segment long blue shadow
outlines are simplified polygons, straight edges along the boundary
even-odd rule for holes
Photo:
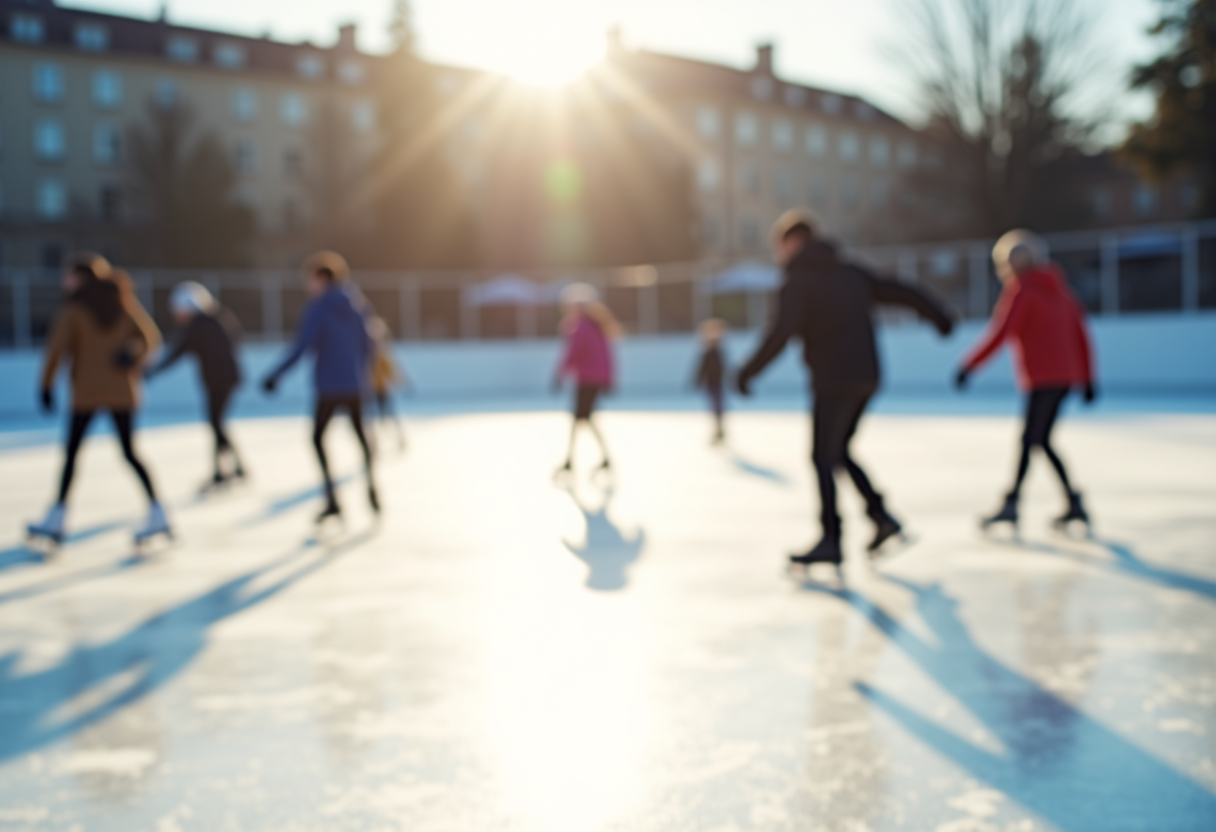
[[[789,484],[787,477],[779,471],[756,464],[732,453],[730,460],[736,470],[741,473],[767,480],[777,485],[784,486]]]
[[[114,575],[146,563],[145,559],[135,555],[131,555],[121,560],[78,571],[45,581],[6,592],[0,593],[0,605],[43,595],[81,583]]]
[[[609,488],[604,491],[603,501],[598,508],[593,508],[582,502],[573,489],[566,489],[572,500],[583,516],[586,527],[585,541],[579,547],[563,540],[567,549],[588,566],[587,587],[599,591],[617,591],[625,588],[628,582],[627,568],[638,560],[645,543],[645,531],[639,528],[631,538],[627,538],[620,529],[608,516],[613,491]]]
[[[862,594],[850,589],[814,588],[848,602],[943,689],[950,692],[1002,744],[1003,752],[994,752],[978,746],[920,714],[899,699],[864,682],[855,683],[859,691],[913,735],[970,774],[998,789],[1063,832],[1109,832],[1169,829],[1173,832],[1209,832],[1216,827],[1216,796],[1098,722],[1084,712],[981,650],[956,614],[957,602],[938,587],[887,577],[914,594],[917,612],[932,634],[931,641],[920,637]]]
[[[10,567],[31,563],[37,563],[42,561],[42,557],[35,550],[23,544],[0,550],[0,570]],[[88,540],[116,530],[126,528],[129,523],[121,521],[112,521],[78,530],[65,537],[62,546],[68,546]]]
[[[284,495],[271,501],[261,513],[257,514],[238,524],[238,528],[250,528],[270,521],[297,508],[305,503],[319,499],[324,496],[324,489],[322,485],[317,485]],[[353,475],[347,475],[335,480],[335,488],[341,488],[353,479]]]
[[[191,664],[205,647],[210,626],[266,601],[370,539],[374,532],[369,531],[307,557],[312,547],[303,546],[260,567],[225,582],[208,591],[149,618],[123,634],[101,644],[77,646],[55,666],[26,675],[14,674],[19,656],[15,652],[0,657],[0,760],[16,757],[62,739],[101,720],[160,688]],[[290,571],[265,587],[250,592],[249,586],[266,573],[290,566]],[[73,715],[56,714],[89,692],[101,697]],[[107,686],[118,689],[106,693]]]

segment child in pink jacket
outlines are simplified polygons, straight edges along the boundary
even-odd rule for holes
[[[614,388],[614,365],[611,344],[619,335],[620,327],[608,308],[599,301],[596,289],[586,283],[569,285],[561,294],[565,313],[560,329],[565,339],[564,353],[554,381],[554,388],[559,390],[565,377],[574,378],[576,386],[573,420],[567,457],[558,474],[572,471],[574,447],[579,423],[585,423],[598,443],[603,457],[599,470],[610,471],[611,465],[605,442],[592,418],[599,395]]]

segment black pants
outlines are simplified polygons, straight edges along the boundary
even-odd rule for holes
[[[846,390],[815,394],[813,409],[813,437],[812,460],[817,477],[821,504],[821,522],[825,539],[839,540],[841,533],[841,523],[837,507],[835,472],[842,467],[846,470],[865,501],[868,515],[875,520],[882,518],[886,513],[882,498],[875,490],[866,474],[850,455],[849,446],[866,407],[875,390],[873,386],[866,385]]]
[[[224,423],[228,407],[236,386],[227,386],[215,389],[207,388],[207,407],[208,419],[214,435],[214,471],[217,479],[222,476],[221,465],[221,455],[226,452],[232,455],[235,465],[235,472],[242,473],[243,469],[239,456],[227,435]]]
[[[583,420],[589,420],[594,413],[597,401],[602,391],[601,386],[590,384],[580,384],[577,388],[575,396],[574,417],[576,421]]]
[[[363,453],[369,488],[372,488],[372,477],[373,469],[371,448],[364,431],[362,416],[362,401],[359,397],[323,397],[318,399],[315,408],[313,442],[323,476],[327,502],[336,503],[336,495],[324,447],[324,436],[330,422],[337,411],[341,409],[346,411]]]
[[[74,476],[76,459],[81,445],[96,411],[92,410],[79,410],[72,413],[65,453],[65,458],[58,498],[58,502],[62,503],[66,501]],[[125,459],[138,477],[149,499],[155,503],[156,497],[153,485],[146,469],[135,453],[132,441],[133,427],[132,412],[123,410],[110,410],[110,415],[120,442]]]
[[[1041,448],[1055,470],[1067,494],[1072,495],[1072,488],[1064,464],[1051,446],[1051,435],[1063,403],[1070,391],[1069,387],[1052,387],[1032,390],[1027,399],[1025,419],[1018,466],[1013,487],[1008,495],[1012,499],[1017,499],[1029,466],[1030,455],[1033,448]]]

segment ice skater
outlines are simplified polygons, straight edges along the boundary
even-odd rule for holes
[[[223,486],[233,480],[243,480],[246,475],[241,458],[229,437],[225,424],[226,415],[234,393],[242,381],[237,349],[241,335],[239,324],[231,311],[220,306],[207,289],[197,282],[188,281],[175,286],[170,299],[171,312],[181,332],[174,345],[160,361],[146,373],[145,379],[150,379],[173,365],[189,352],[196,358],[206,399],[207,418],[213,433],[214,443],[212,478],[202,488],[203,493]],[[224,470],[224,457],[230,458],[229,471]]]
[[[721,345],[726,329],[726,322],[717,318],[705,320],[698,328],[702,348],[693,385],[705,392],[714,420],[714,432],[711,443],[718,445],[725,441],[724,415],[725,409],[725,394],[724,387],[727,368]]]
[[[842,567],[841,522],[838,514],[835,472],[843,467],[865,500],[867,514],[875,525],[875,534],[868,548],[875,554],[889,539],[902,533],[901,523],[887,511],[884,501],[850,453],[850,444],[867,405],[879,387],[880,373],[872,316],[876,304],[894,304],[909,307],[934,324],[943,337],[953,330],[953,317],[943,304],[922,290],[902,282],[878,277],[858,266],[841,259],[833,245],[820,238],[814,217],[797,210],[784,213],[772,228],[772,244],[784,274],[777,314],[760,347],[735,378],[740,394],[749,396],[751,382],[780,354],[791,337],[802,339],[804,361],[811,373],[814,405],[812,419],[813,447],[812,456],[821,504],[822,539],[805,554],[790,556],[791,564],[806,567],[820,562]]]
[[[572,471],[574,451],[579,425],[585,423],[600,447],[602,458],[598,471],[611,471],[610,457],[602,435],[593,418],[599,397],[614,388],[614,364],[611,344],[620,334],[620,326],[608,308],[600,302],[597,290],[589,284],[579,283],[566,287],[561,296],[565,314],[560,328],[565,340],[564,353],[554,379],[554,390],[560,390],[564,377],[572,377],[576,383],[573,417],[567,457],[557,473],[561,475]]]
[[[58,545],[64,538],[67,501],[74,477],[77,457],[92,419],[99,410],[108,410],[126,461],[138,478],[150,503],[148,518],[135,533],[136,545],[158,534],[171,535],[170,526],[147,469],[134,449],[134,413],[141,402],[141,365],[160,346],[160,332],[134,296],[129,276],[115,269],[100,255],[83,252],[71,256],[62,275],[65,300],[56,320],[46,349],[41,379],[41,405],[45,413],[54,412],[54,383],[59,366],[66,361],[70,364],[71,408],[62,474],[56,500],[42,521],[26,527],[31,538]]]
[[[369,322],[369,330],[373,343],[373,354],[371,376],[373,400],[376,407],[376,420],[379,425],[389,421],[395,430],[398,441],[399,451],[404,451],[406,447],[405,433],[393,405],[393,393],[396,388],[408,388],[411,383],[394,358],[391,333],[385,321],[379,317],[374,317]]]
[[[1076,521],[1090,523],[1079,492],[1074,489],[1063,463],[1051,444],[1051,435],[1063,402],[1073,388],[1081,388],[1084,401],[1091,404],[1096,397],[1092,351],[1082,306],[1067,285],[1060,267],[1049,260],[1046,242],[1029,231],[1017,230],[1004,234],[993,249],[993,262],[1004,286],[985,337],[969,352],[955,378],[958,389],[966,388],[970,375],[987,361],[1006,341],[1012,341],[1019,385],[1027,394],[1025,416],[1019,459],[1013,484],[1000,510],[982,521],[984,529],[1001,522],[1017,526],[1020,494],[1033,448],[1041,449],[1057,473],[1065,493],[1068,509],[1054,521],[1059,528]]]
[[[304,274],[306,289],[311,299],[305,309],[294,343],[280,363],[263,379],[262,386],[267,393],[275,392],[280,377],[309,351],[314,359],[315,401],[313,443],[323,478],[326,504],[316,519],[318,523],[342,516],[324,445],[324,437],[330,421],[338,410],[346,410],[364,457],[368,500],[373,512],[380,513],[380,505],[373,475],[373,456],[363,425],[363,401],[370,391],[369,379],[373,346],[368,327],[364,300],[349,280],[349,269],[344,258],[335,252],[323,251],[312,255],[305,261]]]

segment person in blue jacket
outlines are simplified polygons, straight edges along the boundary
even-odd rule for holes
[[[330,250],[312,254],[305,262],[304,271],[306,287],[311,299],[305,309],[294,343],[284,358],[264,379],[262,386],[267,393],[273,393],[281,376],[309,351],[314,359],[314,383],[316,396],[313,441],[324,480],[326,506],[317,519],[318,523],[341,514],[324,447],[324,436],[329,423],[337,411],[345,409],[364,454],[370,507],[378,514],[380,507],[373,477],[373,456],[363,427],[362,404],[370,389],[370,372],[373,342],[368,330],[368,313],[364,300],[349,280],[349,267],[342,256]]]

